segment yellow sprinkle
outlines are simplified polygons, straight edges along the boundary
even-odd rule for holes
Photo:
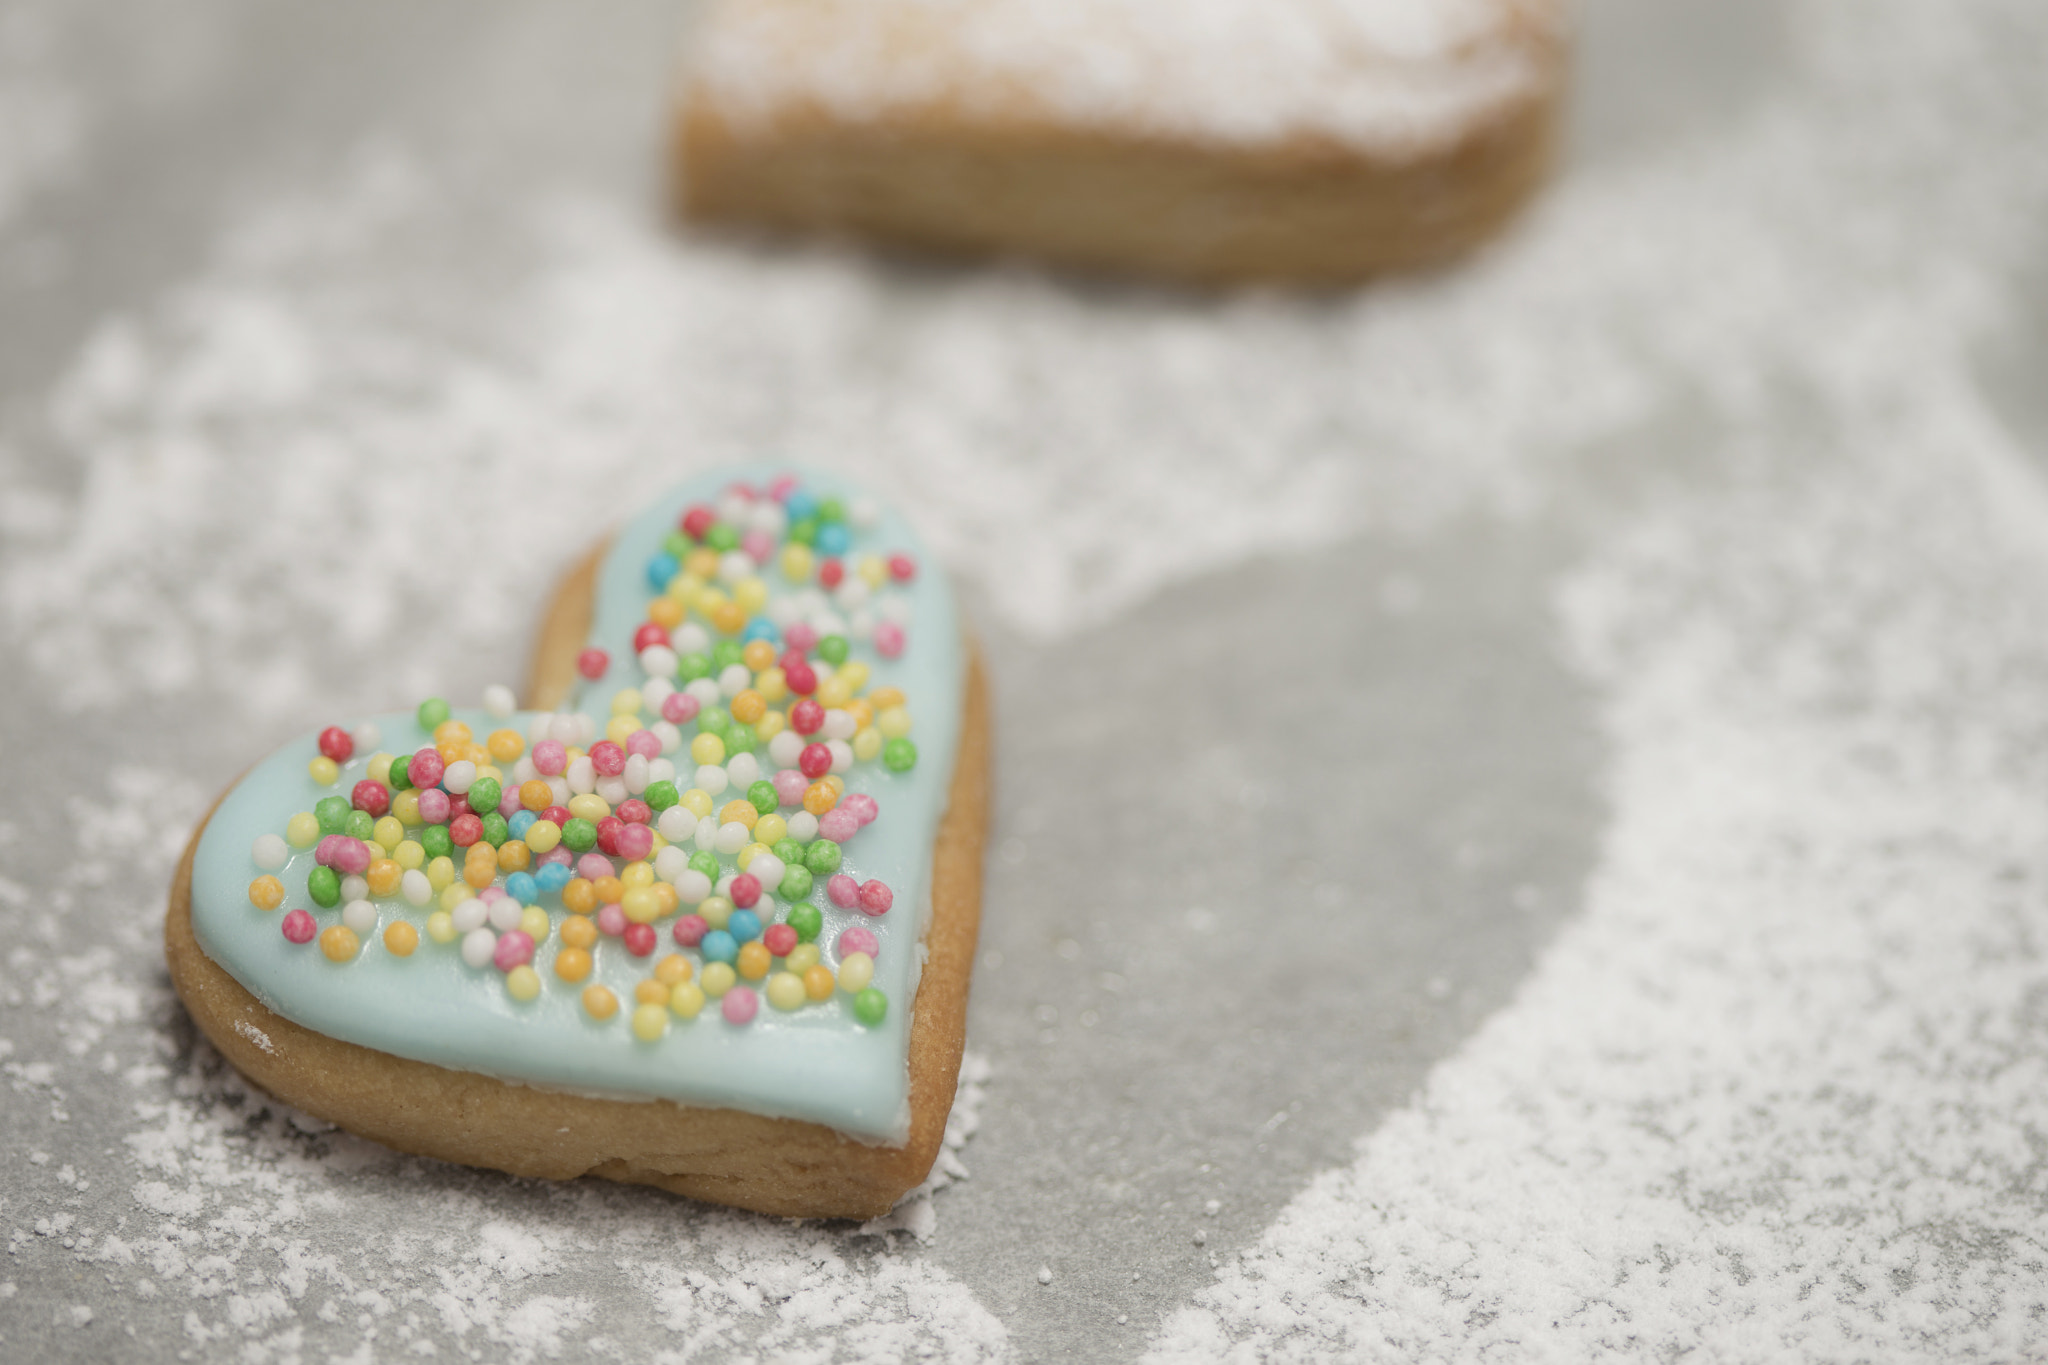
[[[635,1037],[644,1042],[656,1042],[664,1035],[668,1027],[669,1011],[665,1006],[656,1004],[640,1004],[634,1010],[631,1017],[631,1027]]]

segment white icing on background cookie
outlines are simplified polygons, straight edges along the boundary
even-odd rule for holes
[[[1412,154],[1442,144],[1554,76],[1539,47],[1562,23],[1562,5],[1550,0],[740,0],[723,0],[704,26],[705,46],[690,59],[693,76],[720,107],[741,117],[764,116],[787,104],[817,103],[856,123],[939,101],[972,117],[1038,107],[1063,120],[1143,134],[1261,144],[1302,136],[1331,139],[1384,155]]]

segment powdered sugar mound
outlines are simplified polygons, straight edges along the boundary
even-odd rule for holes
[[[936,106],[970,117],[1035,115],[1159,136],[1267,144],[1305,136],[1338,140],[1382,154],[1411,154],[1449,141],[1553,75],[1544,47],[1561,21],[1560,7],[1545,0],[1178,0],[1171,5],[1135,0],[730,0],[711,12],[691,76],[723,111],[742,120],[772,116],[779,108],[823,105],[844,120],[864,121]]]
[[[887,1214],[861,1225],[861,1232],[876,1235],[905,1231],[926,1244],[934,1238],[937,1226],[933,1195],[950,1185],[969,1178],[969,1172],[961,1156],[963,1149],[980,1125],[979,1111],[992,1069],[986,1058],[969,1052],[962,1059],[954,1104],[950,1109],[940,1152],[928,1178],[909,1193]]]

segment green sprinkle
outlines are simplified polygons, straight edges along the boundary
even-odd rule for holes
[[[651,782],[642,793],[642,799],[650,810],[658,814],[677,804],[679,800],[679,795],[674,783],[666,780]]]
[[[800,942],[814,942],[822,929],[823,919],[821,911],[813,904],[805,902],[790,907],[786,921],[796,932]]]
[[[494,810],[482,818],[482,839],[495,849],[504,844],[510,837],[508,825],[505,819]]]
[[[727,639],[717,642],[712,649],[711,661],[717,669],[721,670],[743,662],[743,647],[737,640]]]
[[[775,812],[779,804],[779,799],[774,783],[766,779],[760,779],[751,784],[747,789],[746,798],[759,814],[765,816]]]
[[[700,850],[691,855],[688,861],[689,867],[711,879],[715,884],[722,874],[722,869],[718,858],[712,851]]]
[[[347,816],[343,832],[359,841],[367,841],[371,838],[374,828],[374,820],[367,811],[353,810]]]
[[[817,518],[823,523],[839,522],[845,519],[845,509],[842,500],[836,497],[827,497],[818,504]]]
[[[350,804],[347,798],[335,795],[323,798],[315,804],[314,812],[323,836],[344,833],[350,811]]]
[[[843,852],[838,844],[828,839],[820,838],[812,842],[806,850],[803,861],[806,868],[815,876],[828,876],[840,867]]]
[[[575,852],[582,853],[589,851],[596,843],[597,833],[593,823],[580,817],[572,817],[564,827],[561,842]]]
[[[785,837],[771,846],[771,851],[786,867],[801,863],[804,855],[804,846],[793,838]]]
[[[340,877],[331,867],[317,866],[308,873],[308,893],[316,903],[323,907],[331,907],[338,903],[340,896]]]
[[[723,737],[731,730],[733,723],[729,712],[719,706],[710,706],[700,711],[696,719],[697,733],[708,733]]]
[[[409,775],[410,757],[401,755],[392,759],[387,774],[387,783],[394,793],[412,788],[413,784]]]
[[[833,634],[824,637],[817,642],[816,649],[820,658],[836,667],[845,662],[849,653],[849,643],[844,636]]]
[[[471,810],[481,815],[487,812],[495,813],[503,794],[500,783],[495,779],[485,776],[475,778],[466,796]]]
[[[429,825],[419,834],[419,842],[429,858],[452,856],[454,846],[448,829],[441,825]]]
[[[812,873],[800,862],[793,862],[786,865],[784,875],[776,894],[785,900],[800,901],[811,892],[813,881]]]
[[[886,741],[883,749],[882,756],[885,766],[892,771],[900,773],[910,770],[917,762],[917,748],[913,741],[907,738],[900,737]]]
[[[707,529],[703,541],[708,547],[721,553],[733,550],[738,546],[740,537],[736,528],[720,520]]]
[[[430,733],[450,718],[450,708],[444,698],[430,697],[420,703],[417,713],[418,724],[421,730]]]
[[[683,560],[693,547],[693,543],[679,529],[668,533],[662,544],[663,550],[679,562]]]
[[[789,527],[787,535],[791,542],[811,546],[815,544],[818,528],[817,521],[813,518],[805,518],[795,522]]]
[[[853,1008],[856,1019],[861,1023],[870,1027],[878,1025],[885,1019],[888,1011],[888,999],[884,992],[871,986],[860,991],[854,998]]]
[[[697,679],[710,676],[713,671],[711,660],[705,655],[698,653],[683,654],[678,660],[677,675],[680,681],[686,684]]]
[[[756,746],[757,738],[753,727],[734,723],[722,736],[727,749],[728,761],[733,754],[752,752]]]

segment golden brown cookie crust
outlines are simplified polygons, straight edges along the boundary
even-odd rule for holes
[[[986,679],[979,656],[970,645],[959,748],[950,795],[934,848],[931,921],[924,940],[928,954],[914,999],[909,1048],[911,1125],[901,1148],[866,1144],[818,1124],[652,1100],[611,1100],[543,1090],[398,1057],[315,1033],[272,1012],[201,949],[193,933],[190,906],[193,861],[206,821],[195,830],[175,874],[165,925],[166,953],[174,985],[196,1024],[240,1072],[273,1095],[315,1116],[404,1152],[526,1176],[567,1179],[585,1175],[658,1186],[674,1193],[781,1216],[867,1218],[884,1213],[926,1177],[940,1149],[964,1044],[967,993],[978,929],[989,778],[989,718]],[[599,553],[582,562],[562,583],[542,623],[531,675],[529,704],[546,708],[565,696],[588,627]]]

